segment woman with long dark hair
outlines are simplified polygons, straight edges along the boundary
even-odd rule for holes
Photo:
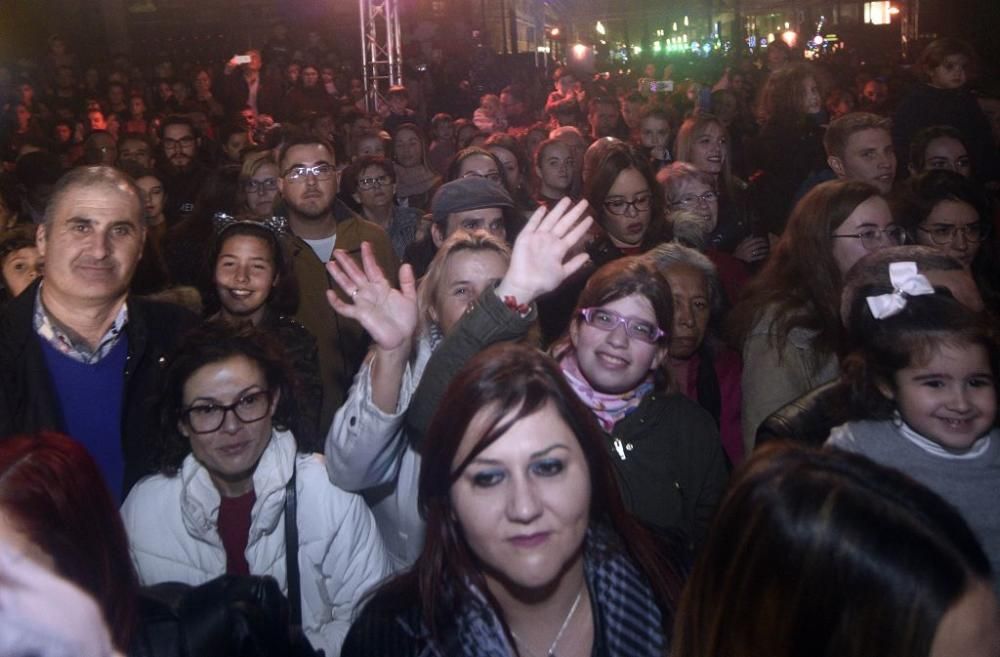
[[[667,239],[663,211],[663,195],[652,173],[648,159],[633,146],[619,141],[611,141],[601,145],[604,149],[595,156],[591,153],[597,144],[588,149],[586,162],[588,166],[594,159],[594,167],[585,166],[583,195],[588,201],[595,215],[596,222],[604,229],[604,235],[587,249],[598,266],[623,255],[636,255]]]
[[[902,243],[903,229],[895,224],[887,202],[880,196],[877,188],[860,181],[830,181],[814,188],[795,206],[785,231],[763,269],[744,290],[743,299],[730,314],[733,344],[741,345],[743,356],[743,442],[747,455],[752,449],[757,428],[766,417],[786,404],[836,376],[843,331],[839,311],[843,277],[853,264],[868,252]]]
[[[420,506],[428,525],[424,550],[413,569],[379,591],[367,605],[346,639],[343,655],[488,655],[597,654],[634,657],[666,655],[669,646],[671,617],[681,579],[676,564],[664,558],[653,541],[624,510],[599,429],[549,358],[532,348],[504,344],[482,353],[465,367],[452,384],[430,430],[420,478]]]

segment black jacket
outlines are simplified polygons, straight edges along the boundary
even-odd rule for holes
[[[711,521],[725,491],[728,481],[728,465],[714,419],[695,402],[678,393],[667,394],[657,391],[646,396],[635,411],[619,421],[609,435],[608,448],[619,475],[619,482],[626,507],[648,526],[659,532],[682,531],[692,548],[704,542]]]
[[[158,430],[155,403],[167,358],[185,332],[195,324],[197,318],[185,309],[169,304],[130,297],[128,301],[129,317],[125,329],[128,340],[123,407],[122,436],[125,465],[124,494],[143,476],[156,470],[154,445]],[[34,305],[38,281],[4,307],[0,317],[0,437],[46,430],[67,431],[46,364],[41,343],[33,327]]]

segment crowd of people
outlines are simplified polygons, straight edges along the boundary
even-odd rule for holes
[[[806,61],[779,40],[755,58],[736,54],[709,77],[656,70],[592,76],[565,66],[486,90],[476,105],[467,81],[449,89],[413,72],[370,113],[357,80],[279,27],[265,46],[209,67],[162,61],[152,74],[122,58],[84,69],[59,36],[35,69],[0,68],[0,574],[0,652],[15,644],[27,654],[147,655],[542,656],[1000,656],[1000,425],[996,391],[1000,368],[1000,81],[978,74],[974,51],[947,37],[928,43],[915,66],[878,70],[839,56]],[[67,615],[105,621],[54,626],[43,612],[51,595],[76,608]]]

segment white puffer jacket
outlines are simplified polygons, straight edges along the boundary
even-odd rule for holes
[[[390,572],[389,561],[371,513],[362,499],[330,484],[322,455],[297,454],[295,440],[289,432],[274,432],[252,478],[256,494],[246,554],[251,574],[273,576],[287,594],[284,530],[283,524],[285,489],[296,461],[300,575],[304,631],[314,646],[325,650],[328,657],[337,656],[361,598]],[[226,573],[226,555],[217,528],[220,496],[206,469],[190,454],[176,477],[155,475],[144,478],[132,489],[121,510],[129,537],[132,557],[143,585],[172,581],[198,585]]]
[[[395,570],[404,570],[413,564],[421,552],[424,543],[425,525],[418,511],[418,495],[421,460],[405,430],[404,419],[412,396],[419,384],[427,363],[434,350],[433,341],[425,335],[419,338],[401,383],[396,412],[390,414],[382,412],[375,404],[372,397],[372,358],[367,358],[357,374],[347,398],[335,415],[327,436],[325,446],[326,464],[331,482],[343,489],[363,494],[373,512]]]

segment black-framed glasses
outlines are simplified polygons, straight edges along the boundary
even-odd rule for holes
[[[474,171],[468,171],[460,177],[467,178],[473,177],[484,178],[492,182],[500,184],[502,180],[501,175],[498,171],[494,171],[484,174]]]
[[[688,207],[702,204],[707,205],[718,200],[718,193],[712,190],[699,194],[686,194],[671,202],[671,206],[681,206]]]
[[[245,189],[248,193],[264,193],[278,190],[278,182],[277,178],[272,177],[257,181],[252,179],[246,181],[244,185]]]
[[[313,177],[319,181],[327,181],[332,179],[335,169],[333,165],[328,163],[321,163],[311,166],[294,166],[287,170],[282,176],[290,182],[298,182],[303,181],[308,177]]]
[[[245,424],[253,423],[262,419],[268,414],[271,404],[271,393],[267,390],[259,390],[245,394],[231,404],[226,405],[210,403],[197,403],[181,411],[181,418],[194,433],[200,434],[214,432],[221,428],[225,421],[226,414],[232,411],[238,420]]]
[[[934,244],[942,246],[951,244],[959,232],[967,242],[977,243],[985,241],[989,234],[989,225],[980,222],[962,225],[948,224],[935,225],[929,229],[922,226],[917,226],[918,230],[926,233]]]
[[[872,250],[884,245],[900,245],[904,243],[906,235],[904,229],[897,225],[891,225],[883,229],[873,228],[865,228],[857,233],[849,234],[830,234],[834,238],[851,238],[861,240],[862,246],[867,250]]]
[[[606,210],[611,213],[617,215],[625,215],[630,207],[634,209],[636,213],[647,210],[651,207],[652,193],[647,193],[636,196],[632,201],[628,201],[623,198],[613,198],[605,201],[603,205]]]
[[[629,338],[652,344],[667,334],[655,324],[642,320],[625,317],[614,311],[602,308],[589,307],[581,310],[580,314],[589,325],[604,331],[610,332],[615,330],[620,325],[624,326]]]
[[[389,185],[392,180],[390,176],[385,174],[380,176],[372,177],[358,178],[358,189],[366,190]]]
[[[162,142],[164,149],[182,148],[191,146],[195,144],[196,138],[193,136],[188,135],[177,139],[164,138]]]

